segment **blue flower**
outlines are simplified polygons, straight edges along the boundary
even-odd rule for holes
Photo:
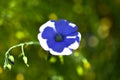
[[[81,34],[78,32],[77,31],[78,27],[74,24],[70,22],[69,22],[66,20],[61,20],[57,21],[53,20],[51,20],[47,22],[41,26],[39,30],[41,32],[38,35],[38,39],[42,48],[47,51],[51,51],[49,52],[53,55],[68,55],[72,54],[72,50],[74,50],[78,48],[79,46],[79,45],[81,38]]]

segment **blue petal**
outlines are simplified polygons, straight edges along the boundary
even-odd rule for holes
[[[76,41],[76,38],[65,38],[64,41],[65,42],[67,47]]]
[[[51,40],[53,39],[49,40],[48,39],[47,43],[49,47],[50,48],[54,51],[58,52],[62,52],[65,47],[66,47],[66,44],[63,42],[55,42],[55,40]]]
[[[78,32],[74,32],[68,35],[66,36],[77,36],[78,34]]]
[[[55,27],[57,32],[64,35],[68,35],[76,31],[77,31],[78,27],[77,29],[77,26],[73,27],[68,24],[71,23],[66,20],[60,20],[55,23]]]
[[[52,22],[56,22],[56,20],[49,20]]]
[[[79,43],[80,41],[80,39],[78,35],[79,35],[79,32],[75,32],[69,35],[64,38],[64,42],[66,43],[67,47],[76,41]]]
[[[49,27],[46,27],[42,33],[42,37],[45,39],[49,39],[54,38],[54,37],[56,33],[53,28]]]
[[[74,32],[74,33],[67,35],[70,36],[76,36],[77,43],[78,42],[80,42],[81,36],[82,35],[78,32]]]
[[[77,42],[80,42],[80,38],[78,37],[76,38]]]
[[[81,35],[78,31],[77,34],[78,32],[77,37],[77,42],[80,42],[81,38]]]

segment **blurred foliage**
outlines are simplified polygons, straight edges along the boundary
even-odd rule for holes
[[[120,53],[119,55],[120,49],[120,40],[119,42],[120,34],[120,0],[58,0],[9,0],[3,1],[5,0],[0,0],[0,80],[120,80],[120,75],[119,77],[120,69],[120,63],[119,59]],[[27,46],[25,49],[26,56],[28,57],[28,64],[31,66],[28,68],[26,67],[23,62],[21,58],[17,57],[21,52],[19,48],[15,49],[10,53],[15,56],[15,63],[13,66],[11,71],[7,70],[3,70],[4,56],[4,55],[8,48],[14,45],[22,42],[31,41],[38,41],[37,39],[37,35],[39,31],[39,26],[49,20],[50,19],[56,19],[54,20],[62,19],[66,19],[76,24],[79,28],[79,32],[81,32],[82,38],[80,46],[78,50],[74,51],[72,55],[70,56],[63,56],[63,59],[58,56],[51,56],[39,46]]]

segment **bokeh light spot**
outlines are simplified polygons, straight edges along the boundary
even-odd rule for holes
[[[90,69],[91,65],[90,64],[87,60],[87,59],[84,58],[82,61],[83,61],[83,65],[85,67],[83,68]]]
[[[81,53],[75,52],[74,55],[75,57],[79,57],[79,54]]]
[[[105,17],[106,18],[102,18],[100,22],[100,25],[98,29],[98,33],[101,38],[104,39],[109,36],[110,29],[112,25],[112,23],[110,19]]]
[[[55,76],[52,76],[50,80],[63,80],[65,79],[61,76],[53,75]]]
[[[55,63],[56,62],[56,58],[55,57],[51,57],[49,61],[52,63]]]
[[[23,32],[19,31],[17,32],[16,33],[16,38],[21,39],[22,39],[26,36],[25,35]]]
[[[50,15],[49,13],[49,19],[52,20],[57,20],[57,15],[55,13],[51,13]]]
[[[10,8],[12,8],[16,6],[16,2],[15,1],[11,1],[9,5]]]
[[[90,38],[89,36],[88,45],[91,47],[96,47],[98,45],[99,41],[97,37],[95,36],[91,36]]]
[[[0,68],[0,74],[4,73],[3,72],[3,68],[1,66]]]
[[[83,68],[81,66],[77,66],[77,74],[81,76],[82,74],[83,76]]]
[[[24,80],[24,75],[20,73],[18,75],[17,73],[16,80]]]

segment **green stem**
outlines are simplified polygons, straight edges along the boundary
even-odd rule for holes
[[[25,55],[24,50],[24,45],[39,45],[39,42],[35,42],[31,41],[30,42],[26,42],[15,45],[11,47],[6,51],[5,56],[4,69],[6,68],[9,63],[8,60],[8,56],[11,54],[9,54],[12,49],[19,47],[21,47],[23,57]]]

